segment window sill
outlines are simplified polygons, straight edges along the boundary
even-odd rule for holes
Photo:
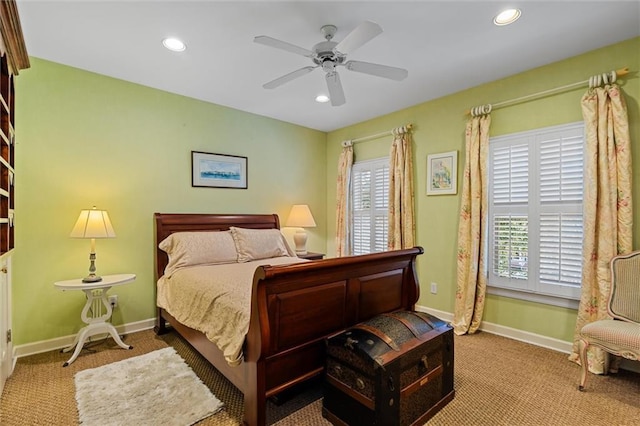
[[[579,300],[564,298],[562,297],[516,290],[507,289],[488,285],[487,288],[487,293],[493,295],[528,301],[531,302],[544,304],[566,308],[577,310],[579,305]]]

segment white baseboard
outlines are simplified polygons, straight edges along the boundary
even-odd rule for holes
[[[480,330],[516,340],[568,354],[572,351],[572,343],[549,337],[483,321],[480,326]],[[30,343],[23,345],[14,346],[13,351],[13,365],[17,360],[17,358],[63,348],[72,344],[75,336],[76,335],[72,335],[39,342]],[[122,335],[150,329],[155,326],[155,318],[151,318],[143,321],[116,326],[118,333]],[[448,312],[442,311],[419,305],[414,308],[418,311],[429,313],[445,321],[451,322],[453,319],[453,314]],[[635,372],[640,373],[640,361],[634,361],[623,359],[621,363],[620,368]]]
[[[63,348],[72,344],[76,335],[67,336],[21,345],[13,346],[13,360],[14,364],[18,358]],[[116,326],[118,334],[123,335],[145,330],[153,328],[155,325],[155,318],[145,320]]]
[[[524,331],[501,325],[482,321],[480,326],[480,330],[512,339],[568,354],[572,353],[572,342],[565,341],[537,334]],[[421,312],[425,312],[433,315],[445,321],[449,322],[453,320],[453,314],[448,312],[437,310],[424,306],[416,305],[415,309]],[[629,371],[640,373],[640,361],[635,361],[624,359],[621,362],[620,367]]]

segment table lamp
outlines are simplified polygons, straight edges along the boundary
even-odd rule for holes
[[[314,219],[308,205],[302,204],[304,205],[293,205],[286,223],[286,226],[290,227],[307,228],[316,226]],[[307,238],[307,233],[303,228],[296,231],[293,237],[295,245],[296,255],[303,255],[307,254],[306,244]]]
[[[96,270],[95,263],[96,256],[95,249],[95,239],[100,238],[113,238],[116,236],[107,212],[102,210],[97,210],[95,206],[90,210],[82,210],[76,223],[70,235],[71,238],[76,238],[91,239],[91,243],[89,275],[81,280],[87,283],[102,281],[101,277],[95,274]]]

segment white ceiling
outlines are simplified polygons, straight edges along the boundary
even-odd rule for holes
[[[640,35],[640,1],[403,1],[208,1],[18,0],[18,8],[29,55],[202,100],[324,131],[330,131],[536,67]],[[334,41],[339,41],[364,20],[376,21],[385,32],[348,55],[348,59],[379,63],[407,69],[410,75],[404,81],[398,82],[338,68],[346,96],[346,104],[338,107],[314,102],[315,95],[327,92],[323,72],[319,69],[275,89],[265,90],[262,84],[312,63],[310,59],[252,42],[254,36],[266,35],[309,49],[323,39],[319,29],[327,23],[339,27]],[[522,10],[522,17],[512,26],[498,27],[492,24],[493,16],[508,6],[516,6]],[[181,53],[169,52],[160,43],[165,36],[177,36],[186,42],[187,50]]]

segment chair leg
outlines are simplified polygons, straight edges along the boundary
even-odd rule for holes
[[[587,349],[589,345],[587,341],[581,339],[579,342],[579,355],[581,366],[581,371],[580,382],[578,388],[580,391],[584,391],[584,389],[588,373]]]

